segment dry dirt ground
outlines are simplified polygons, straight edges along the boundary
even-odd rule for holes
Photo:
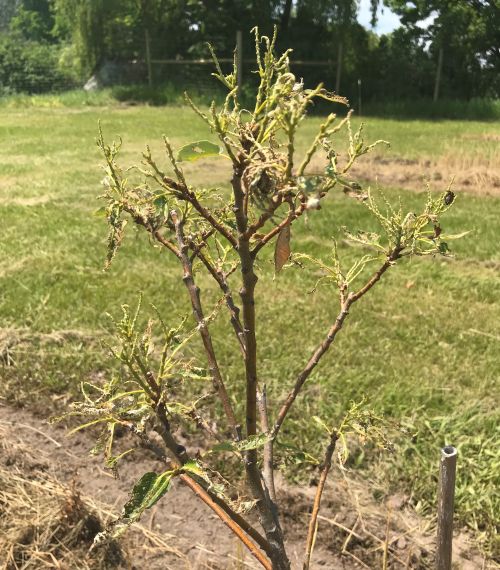
[[[388,153],[383,155],[374,153],[364,156],[362,160],[355,163],[350,172],[353,178],[369,182],[372,186],[391,187],[412,190],[425,190],[427,182],[433,189],[444,189],[453,179],[453,190],[457,191],[486,196],[500,196],[500,163],[495,160],[475,155],[470,156],[447,154],[432,160],[426,158],[414,159],[392,156]]]
[[[134,482],[146,471],[160,470],[161,466],[144,449],[134,460],[124,461],[118,481],[102,469],[99,458],[88,456],[93,441],[87,433],[79,432],[69,439],[62,425],[53,426],[30,412],[0,404],[0,570],[37,569],[83,570],[126,569],[132,570],[205,569],[240,569],[260,567],[209,509],[192,495],[191,491],[179,482],[121,543],[109,545],[105,551],[88,551],[94,535],[119,512]],[[432,524],[416,515],[407,504],[404,497],[392,497],[384,503],[377,503],[370,494],[367,484],[337,471],[325,494],[313,567],[317,569],[400,568],[422,569],[432,567],[434,544]],[[286,504],[287,515],[284,522],[294,569],[300,568],[304,531],[315,488],[291,487],[280,483],[281,504]],[[465,534],[456,536],[454,557],[457,569],[467,570],[491,568],[473,548]]]

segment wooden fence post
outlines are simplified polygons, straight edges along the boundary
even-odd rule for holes
[[[152,88],[152,66],[151,59],[150,42],[150,38],[149,31],[146,27],[145,32],[145,38],[146,56],[147,70],[148,86]]]
[[[453,522],[456,467],[457,457],[458,453],[456,448],[452,446],[445,446],[441,451],[438,494],[437,536],[437,545],[436,566],[437,570],[451,570],[452,555]]]
[[[358,89],[358,116],[361,117],[362,115],[362,81],[359,77],[357,81]]]
[[[438,101],[441,81],[443,62],[443,49],[442,44],[439,49],[438,56],[438,60],[436,72],[435,83],[433,97],[433,102]]]
[[[238,30],[236,33],[236,64],[238,95],[241,96],[242,83],[243,65],[243,40],[242,31]]]

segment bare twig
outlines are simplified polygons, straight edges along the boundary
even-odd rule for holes
[[[261,228],[263,227],[268,220],[272,218],[274,214],[283,202],[283,196],[284,195],[280,194],[271,201],[268,207],[259,217],[256,222],[249,226],[246,233],[246,237],[250,238]]]
[[[309,570],[311,558],[314,547],[315,540],[317,532],[319,509],[320,511],[321,500],[328,474],[331,468],[332,458],[339,435],[335,429],[331,435],[330,441],[325,453],[325,457],[321,471],[320,477],[314,500],[306,543],[305,556],[303,567],[303,570]]]
[[[196,255],[207,269],[217,283],[224,294],[226,305],[230,313],[230,319],[243,355],[245,355],[246,350],[245,343],[245,337],[240,318],[240,308],[235,304],[232,292],[227,281],[226,277],[223,272],[214,267],[203,253],[200,250]]]
[[[207,357],[214,387],[218,394],[224,409],[227,418],[236,439],[241,439],[241,428],[238,423],[224,383],[216,357],[211,336],[204,315],[201,303],[199,289],[195,283],[192,270],[192,265],[187,254],[188,246],[185,240],[182,226],[182,222],[175,211],[171,211],[171,217],[174,222],[180,254],[180,258],[183,266],[184,272],[183,280],[189,293],[195,319],[198,324],[199,331],[201,336]]]
[[[170,250],[178,259],[180,254],[178,249],[167,239],[160,233],[158,229],[153,228],[146,218],[137,212],[136,209],[128,205],[124,205],[124,211],[130,214],[135,223],[145,228],[152,236],[159,243],[163,246]]]
[[[270,241],[276,236],[280,233],[283,228],[290,225],[293,221],[302,215],[306,209],[306,202],[301,202],[298,207],[294,209],[292,205],[290,205],[290,209],[288,214],[284,220],[277,225],[264,236],[259,241],[254,247],[251,252],[252,257],[255,258],[261,249]]]
[[[301,372],[298,376],[292,389],[280,409],[272,433],[273,438],[276,437],[289,411],[305,382],[319,362],[322,357],[327,351],[335,339],[336,336],[341,329],[346,318],[351,303],[347,300],[343,304],[334,324],[332,325],[325,338],[316,349]]]

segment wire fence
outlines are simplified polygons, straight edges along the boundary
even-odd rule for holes
[[[15,68],[9,67],[2,69],[2,63],[0,59],[0,96],[18,92],[31,94],[59,92],[83,88],[88,91],[108,87],[128,88],[129,93],[135,87],[151,94],[154,90],[169,89],[171,93],[181,94],[185,90],[198,96],[215,97],[224,95],[224,87],[210,75],[214,70],[214,63],[211,58],[190,58],[161,56],[167,49],[160,38],[151,41],[146,33],[144,44],[136,59],[127,61],[107,60],[102,62],[92,76],[83,81],[77,78],[78,74],[71,70],[62,70],[57,67],[58,56],[55,52],[48,54],[40,53],[38,57],[25,60]],[[322,81],[330,90],[335,85],[337,69],[336,62],[330,59],[320,60],[291,60],[291,71],[310,88]],[[243,58],[242,39],[241,31],[236,33],[235,43],[240,48],[236,51],[238,72],[243,93],[249,93],[258,83],[255,59]],[[231,73],[234,58],[223,57],[219,60],[224,73]],[[232,46],[227,46],[226,53],[230,53]],[[124,93],[128,89],[120,89]]]

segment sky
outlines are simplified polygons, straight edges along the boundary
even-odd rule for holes
[[[374,29],[375,32],[379,34],[385,34],[391,32],[399,26],[400,18],[388,8],[379,6],[378,13],[378,19],[377,24]],[[368,29],[371,29],[370,19],[371,21],[371,13],[370,0],[361,0],[358,18],[359,23]]]

